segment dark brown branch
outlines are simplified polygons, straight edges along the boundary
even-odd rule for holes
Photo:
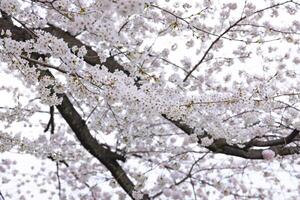
[[[225,139],[215,139],[211,145],[206,148],[215,153],[220,153],[228,155],[235,156],[247,159],[263,159],[262,154],[263,149],[249,149],[251,145],[251,147],[268,147],[274,151],[278,155],[285,156],[283,155],[300,154],[300,148],[296,147],[285,147],[285,145],[289,144],[295,140],[299,135],[299,131],[295,129],[291,134],[284,138],[267,141],[259,141],[257,140],[247,147],[248,143],[244,144],[246,147],[243,148],[236,145],[231,145],[227,143]],[[174,120],[170,119],[165,115],[162,116],[171,122],[180,129],[187,134],[190,135],[194,134],[194,130],[186,124],[181,122],[180,120]],[[201,137],[208,137],[212,138],[205,130],[203,136],[198,136],[198,143],[201,144]],[[258,144],[256,145],[253,144]]]
[[[55,125],[54,120],[54,106],[50,106],[50,112],[49,110],[50,118],[46,127],[44,131],[45,132],[47,132],[50,128],[50,133],[53,134],[54,134]]]
[[[113,152],[108,148],[104,145],[100,144],[91,134],[85,122],[81,117],[65,94],[58,94],[58,98],[62,98],[62,103],[56,106],[62,116],[66,121],[69,125],[72,130],[83,147],[88,151],[104,165],[111,173],[116,180],[131,198],[133,198],[132,195],[134,189],[134,185],[120,165],[117,160],[125,161],[124,156],[118,154]],[[21,28],[14,25],[13,22],[4,18],[0,18],[0,25],[1,29],[5,30],[10,30],[12,33],[12,39],[19,41],[24,41],[32,38],[31,37],[30,34],[25,30]],[[52,27],[52,31],[58,37],[60,36],[69,41],[71,46],[75,45],[82,46],[82,43],[78,40],[65,32],[60,30],[55,27]],[[86,58],[91,64],[99,64],[100,61],[96,53],[89,47],[87,47],[88,51]],[[40,74],[39,80],[43,76],[48,76],[54,78],[54,77],[49,70],[40,70],[39,68]],[[114,64],[113,60],[108,60],[107,63]],[[34,59],[37,59],[39,55],[33,54],[35,56]],[[118,66],[114,66],[114,69],[111,68],[111,70],[115,70]],[[144,199],[148,199],[146,194]]]
[[[61,104],[56,106],[59,111],[70,127],[73,131],[83,147],[88,151],[96,158],[111,172],[113,176],[123,189],[132,197],[132,193],[134,188],[134,185],[128,177],[125,172],[116,160],[120,160],[125,161],[125,159],[123,156],[113,152],[104,145],[98,143],[98,142],[91,134],[85,122],[81,117],[65,94],[60,94],[57,96],[63,99]],[[47,74],[50,76],[52,76],[50,72],[46,70],[43,74]]]
[[[216,139],[210,146],[206,147],[213,152],[218,153],[235,156],[247,159],[263,159],[262,154],[263,149],[255,149],[243,148],[236,145],[230,145],[224,140],[226,139]],[[263,147],[268,147],[276,153],[276,155],[284,156],[286,155],[299,154],[300,152],[300,148],[298,147],[288,147],[284,145],[278,145],[276,144],[278,140],[272,140],[274,141],[269,141],[269,144],[275,144],[273,145],[265,146]],[[298,130],[296,134],[299,134]]]
[[[298,135],[299,137],[299,131],[296,129],[294,129],[288,136],[278,139],[270,140],[266,141],[262,141],[257,139],[252,140],[247,143],[246,144],[246,148],[249,148],[254,146],[259,147],[265,147],[281,145],[285,145],[289,144],[294,141],[294,140]]]
[[[129,75],[129,72],[123,68],[124,67],[117,62],[116,62],[113,57],[111,57],[107,58],[105,62],[101,62],[98,55],[96,51],[93,50],[90,46],[86,45],[83,43],[78,39],[69,33],[53,25],[49,24],[48,23],[49,27],[48,28],[44,28],[43,30],[50,33],[54,36],[61,38],[67,43],[69,48],[76,46],[78,47],[85,46],[87,53],[84,57],[84,61],[91,65],[95,65],[97,64],[106,66],[110,72],[114,72],[117,70],[123,71],[125,74]]]
[[[62,104],[57,106],[58,109],[63,117],[67,122],[81,143],[83,147],[87,150],[95,157],[111,172],[113,176],[116,180],[127,193],[132,197],[132,193],[134,188],[133,184],[128,177],[125,172],[116,160],[120,160],[125,161],[125,158],[122,156],[112,152],[108,149],[101,145],[99,145],[98,141],[90,134],[87,126],[85,122],[78,113],[73,106],[65,94],[62,94],[59,96],[63,98]]]
[[[179,120],[173,120],[169,118],[164,114],[162,114],[163,117],[172,123],[187,134],[190,135],[194,133],[194,129],[187,125],[188,124],[183,123]]]

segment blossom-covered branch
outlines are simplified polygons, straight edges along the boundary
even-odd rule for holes
[[[128,177],[125,172],[117,161],[118,160],[125,162],[125,157],[114,152],[113,152],[104,145],[100,144],[91,134],[85,122],[76,110],[66,95],[67,94],[51,94],[53,95],[57,95],[57,97],[62,99],[61,104],[57,105],[57,109],[69,125],[76,135],[82,146],[88,151],[96,158],[110,171],[117,181],[126,192],[131,196],[134,190],[134,185]],[[4,31],[9,30],[13,31],[12,38],[16,40],[24,40],[28,37],[30,37],[25,30],[15,26],[11,21],[0,17],[0,24]],[[40,80],[47,76],[53,78],[54,77],[49,70],[37,70],[41,72]],[[39,54],[34,54],[33,53],[34,57],[26,59],[31,63],[32,68],[37,63],[32,61],[39,58]],[[88,60],[92,62],[94,61]]]

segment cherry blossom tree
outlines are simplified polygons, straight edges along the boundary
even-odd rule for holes
[[[0,0],[0,49],[1,95],[0,114],[1,118],[0,147],[2,154],[19,156],[37,160],[42,166],[32,166],[33,176],[26,175],[18,165],[21,159],[11,156],[0,160],[1,181],[0,199],[30,199],[43,197],[50,199],[229,199],[296,199],[299,195],[299,166],[300,94],[299,67],[300,3],[296,0],[279,1],[271,0],[222,1],[208,0],[199,1],[141,0]],[[13,185],[15,190],[6,189],[5,185]]]

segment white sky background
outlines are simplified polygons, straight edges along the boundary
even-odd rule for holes
[[[50,161],[43,161],[44,165],[43,166],[41,161],[31,156],[15,152],[8,153],[2,153],[0,156],[0,164],[2,159],[12,157],[16,159],[17,163],[16,167],[26,175],[24,176],[31,179],[31,174],[33,175],[38,172],[41,167],[45,167],[46,169],[45,174],[45,178],[47,178],[47,172],[50,171],[55,172],[56,168],[55,163]],[[22,123],[17,123],[13,125],[14,133],[20,132],[23,136],[33,139],[38,137],[37,133],[43,133],[43,128],[38,125],[41,120],[46,124],[49,119],[49,115],[41,113],[42,114],[36,115],[29,121],[34,125],[31,127],[24,127]],[[221,73],[219,77],[222,78],[222,73],[226,74],[227,73],[233,74],[238,72],[239,66],[237,65],[243,65],[243,68],[246,68],[249,73],[257,73],[262,76],[270,76],[270,72],[264,72],[262,67],[264,64],[259,56],[255,57],[255,53],[252,53],[253,59],[248,60],[246,63],[235,63],[234,66],[226,69]],[[4,73],[6,66],[2,64],[0,70],[0,86],[12,86],[18,88],[21,93],[28,95],[24,97],[20,97],[19,101],[23,103],[34,97],[31,91],[27,88],[17,79],[12,75]],[[292,190],[297,190],[297,188],[292,188],[297,186],[297,177],[292,178],[288,172],[277,171],[279,166],[282,161],[279,160],[268,163],[267,161],[258,161],[267,163],[267,168],[275,173],[277,173],[282,183]],[[185,56],[195,55],[192,53],[194,49],[187,50],[184,45],[186,41],[177,38],[179,42],[177,51],[172,53],[169,60],[181,66],[180,60]],[[17,105],[10,94],[11,92],[7,92],[0,90],[0,107],[13,107]],[[34,183],[27,183],[25,177],[24,182],[24,184],[29,190],[35,194],[31,199],[36,200],[44,199],[45,197],[41,194],[38,186]],[[157,39],[154,49],[161,49],[167,46],[171,47],[174,43],[174,38],[161,37]],[[15,176],[9,184],[0,185],[0,190],[5,197],[5,192],[11,193],[18,190],[18,186],[14,185]],[[227,53],[231,54],[232,45],[236,42],[231,41],[227,48],[225,47],[222,51],[215,54],[216,57],[220,56],[223,57]],[[251,181],[251,180],[255,181],[255,186],[260,187],[265,187],[267,183],[255,180],[256,176],[255,174],[247,180]],[[228,156],[217,156],[216,162],[222,162],[227,160]],[[286,24],[290,22],[288,18],[281,17],[282,21],[278,21],[279,24]],[[297,47],[291,46],[291,55],[297,54]],[[48,185],[47,188],[52,191],[57,192],[54,185]],[[268,66],[274,69],[271,74],[276,72],[277,63],[275,62],[273,66]],[[287,199],[288,197],[282,192],[282,196],[278,196],[278,199]],[[279,47],[282,47],[282,51],[286,50],[279,41],[277,42]],[[191,61],[194,63],[198,62],[198,58],[196,57]],[[291,63],[290,68],[299,68],[292,63]],[[48,112],[48,107],[42,107],[42,110]],[[4,178],[0,171],[0,182]],[[0,124],[0,130],[4,130],[3,124]],[[21,173],[18,178],[22,179],[23,175]],[[266,7],[265,6],[262,0],[262,7]],[[293,170],[299,171],[300,167]],[[221,4],[227,1],[219,1]],[[237,10],[237,17],[239,17],[239,13]],[[256,47],[253,47],[253,52],[255,51]],[[30,167],[34,166],[33,171]],[[240,3],[245,1],[236,1]],[[5,199],[14,199],[8,197]],[[223,45],[226,46],[226,41]],[[170,73],[167,70],[166,73]],[[232,78],[238,78],[236,76]]]

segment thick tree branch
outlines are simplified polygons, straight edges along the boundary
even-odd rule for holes
[[[99,145],[98,141],[90,134],[87,126],[85,122],[81,117],[78,112],[77,112],[68,98],[64,93],[59,96],[63,98],[62,104],[57,106],[58,109],[63,117],[67,122],[70,126],[85,149],[86,149],[103,164],[109,169],[114,177],[127,193],[131,194],[133,190],[134,186],[132,182],[129,179],[124,171],[121,167],[116,160],[117,159],[125,161],[123,157],[117,154],[112,152],[108,149],[101,145]]]
[[[285,145],[289,144],[295,140],[298,135],[299,137],[299,131],[295,129],[287,136],[279,139],[277,139],[264,141],[256,139],[252,140],[247,143],[246,144],[246,148],[249,148],[254,146],[259,147],[277,146],[278,145]]]
[[[295,141],[295,140],[299,135],[299,131],[295,129],[286,137],[280,139],[276,139],[267,141],[258,140],[254,140],[244,144],[242,144],[246,147],[240,147],[236,145],[231,145],[227,143],[225,139],[215,139],[211,145],[206,148],[215,153],[220,153],[228,155],[235,156],[247,159],[263,159],[262,154],[263,149],[250,149],[250,147],[268,147],[274,151],[278,155],[285,156],[283,155],[300,154],[300,147],[287,147],[287,145]],[[178,120],[174,120],[170,119],[165,115],[162,116],[168,120],[172,123],[177,127],[187,134],[190,135],[194,134],[194,129]],[[201,137],[208,137],[213,138],[205,130],[203,136],[198,136],[198,143],[201,144]]]
[[[83,147],[88,151],[104,165],[111,173],[116,180],[131,198],[133,198],[132,194],[134,190],[134,185],[120,165],[117,160],[125,161],[125,157],[113,152],[104,145],[98,143],[98,142],[91,134],[85,122],[81,117],[72,104],[66,94],[58,94],[58,97],[63,99],[61,104],[56,106],[62,116],[66,121],[80,142]],[[19,41],[23,41],[31,39],[31,36],[23,29],[14,25],[12,21],[4,18],[0,18],[0,26],[2,30],[10,30],[12,33],[12,39]],[[49,70],[40,70],[40,76],[48,76],[54,78],[54,77]],[[91,62],[99,62],[99,58],[98,60],[91,55],[95,52],[89,49],[90,53],[90,57],[86,58]],[[73,44],[78,44],[76,39],[66,38]],[[37,59],[41,55],[36,54],[32,54],[33,59]],[[147,195],[144,195],[145,199],[149,199]],[[57,31],[56,28],[52,30]]]
[[[106,66],[110,72],[113,72],[117,70],[123,71],[125,74],[129,75],[128,71],[124,69],[125,68],[113,59],[115,58],[111,57],[107,58],[105,62],[101,62],[98,55],[96,51],[93,50],[90,46],[86,45],[74,36],[67,32],[53,25],[49,24],[48,23],[49,27],[47,28],[42,29],[47,32],[52,34],[52,35],[62,39],[67,43],[69,48],[76,46],[78,47],[85,46],[87,53],[84,57],[84,61],[91,65],[95,65],[97,64]]]

